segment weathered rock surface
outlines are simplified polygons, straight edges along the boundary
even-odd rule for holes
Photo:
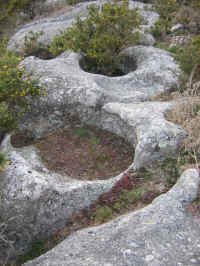
[[[66,3],[66,1],[64,0],[46,0],[44,3],[44,5],[49,6],[56,5],[60,5]]]
[[[88,73],[82,70],[79,65],[80,57],[75,53],[68,51],[54,59],[48,60],[43,60],[33,57],[26,58],[22,63],[27,72],[31,72],[40,77],[40,81],[47,89],[47,96],[33,102],[31,111],[23,119],[20,124],[21,129],[28,131],[35,137],[40,137],[46,134],[48,131],[65,125],[65,119],[70,114],[79,116],[83,122],[87,123],[92,120],[96,120],[101,114],[101,110],[104,105],[112,102],[125,103],[129,103],[145,101],[162,92],[169,90],[177,85],[180,72],[179,68],[169,53],[154,47],[137,46],[128,48],[124,52],[125,56],[124,62],[121,66],[126,75],[118,77],[109,77],[101,75]],[[133,70],[136,64],[137,66],[136,70]]]
[[[47,96],[33,101],[30,113],[26,114],[19,124],[20,129],[30,135],[39,138],[58,128],[66,126],[72,116],[78,116],[82,123],[94,125],[112,132],[125,138],[136,149],[131,168],[138,169],[175,153],[186,134],[184,130],[165,119],[164,113],[172,107],[174,103],[164,102],[148,102],[152,97],[176,87],[178,83],[178,77],[181,71],[169,53],[154,47],[137,46],[130,47],[123,51],[124,57],[121,68],[125,75],[118,77],[108,77],[83,71],[80,66],[82,58],[74,52],[67,51],[54,59],[44,60],[34,57],[28,57],[22,63],[27,73],[32,72],[47,89]],[[119,218],[102,226],[81,231],[73,234],[56,248],[27,265],[119,266],[133,265],[137,266],[150,265],[155,266],[198,265],[198,250],[200,249],[199,228],[196,224],[192,225],[191,220],[185,213],[185,207],[196,197],[199,179],[198,173],[194,168],[184,173],[175,187],[169,192],[155,200],[152,204],[142,210]],[[13,240],[15,249],[10,255],[14,256],[24,252],[33,241],[46,238],[64,225],[72,215],[87,207],[92,203],[102,194],[110,190],[122,175],[103,181],[80,181],[48,171],[41,162],[37,150],[33,146],[16,149],[10,145],[10,136],[4,139],[2,150],[7,153],[10,164],[0,177],[0,184],[2,196],[0,210],[2,221],[7,221],[8,229],[8,239]],[[23,50],[23,38],[30,31],[45,31],[39,41],[45,44],[49,43],[56,34],[72,24],[73,16],[81,13],[84,18],[87,14],[87,6],[92,2],[85,2],[77,5],[73,10],[53,19],[44,19],[25,26],[13,36],[8,47],[15,50]],[[143,30],[154,24],[158,17],[154,12],[144,10],[145,4],[134,1],[129,4],[132,8],[137,6],[148,21],[147,25],[143,25]],[[155,42],[150,35],[143,35],[143,41],[147,44]],[[0,259],[5,257],[6,248],[1,250]]]
[[[171,123],[166,121],[163,114],[173,105],[169,103],[138,103],[148,99],[177,85],[178,75],[180,71],[170,54],[157,48],[151,47],[138,46],[129,48],[124,51],[125,57],[125,61],[122,67],[125,72],[129,72],[127,75],[113,78],[95,74],[88,73],[82,70],[79,65],[79,56],[75,53],[69,51],[52,60],[43,60],[33,57],[28,57],[23,61],[23,65],[28,72],[32,72],[40,76],[40,81],[47,89],[47,96],[33,102],[31,111],[25,115],[19,126],[23,132],[25,131],[36,138],[46,135],[50,131],[60,127],[64,127],[69,116],[78,116],[83,123],[96,125],[121,136],[128,140],[136,149],[134,164],[137,168],[176,151],[181,141],[186,134],[183,130]],[[135,71],[130,71],[136,62],[137,68]]]
[[[38,32],[43,31],[44,34],[37,40],[44,45],[49,44],[56,35],[60,34],[60,32],[71,26],[75,16],[80,15],[82,16],[82,18],[86,17],[88,13],[87,7],[92,4],[102,5],[107,1],[103,1],[94,1],[86,2],[78,4],[71,10],[55,18],[51,18],[41,19],[32,23],[26,25],[21,29],[11,38],[9,42],[8,49],[23,52],[24,48],[24,39],[25,35],[29,36],[29,32]],[[156,12],[144,10],[144,7],[148,7],[152,5],[150,5],[135,1],[130,1],[130,8],[138,7],[139,11],[145,20],[145,25],[143,25],[143,30],[150,28],[158,19],[159,15]],[[144,43],[143,39],[146,37],[142,37],[142,42]],[[146,40],[147,42],[147,37]]]
[[[170,122],[165,120],[164,113],[171,108],[174,104],[165,102],[146,102],[144,103],[134,103],[130,104],[116,103],[109,103],[104,106],[99,120],[97,119],[91,122],[95,123],[101,127],[117,134],[128,140],[135,148],[135,154],[133,164],[133,168],[135,169],[147,166],[153,162],[168,157],[172,157],[176,152],[186,134],[183,129]]]
[[[159,266],[191,266],[200,264],[200,224],[192,217],[187,216],[185,209],[195,198],[197,194],[199,181],[199,172],[195,169],[189,169],[183,173],[175,186],[167,193],[160,196],[156,199],[148,206],[136,212],[122,216],[112,221],[100,226],[87,228],[74,233],[60,244],[50,251],[32,261],[25,263],[26,266],[46,266],[44,265],[53,266],[70,265],[77,266]]]
[[[22,253],[34,239],[40,240],[50,235],[63,226],[72,215],[92,204],[100,195],[110,190],[115,183],[119,180],[122,175],[103,181],[78,181],[65,176],[61,176],[47,170],[41,162],[37,150],[32,146],[21,148],[13,148],[10,144],[10,136],[4,140],[2,147],[7,156],[10,161],[10,165],[6,169],[1,176],[1,182],[2,204],[0,210],[4,221],[8,220],[13,217],[17,217],[8,223],[9,233],[16,232],[10,239],[14,240],[15,251],[14,255]],[[179,145],[185,134],[183,130],[172,123],[165,120],[164,114],[168,109],[172,107],[172,103],[147,102],[145,103],[124,104],[122,103],[109,103],[104,106],[100,114],[88,122],[115,133],[125,138],[132,146],[136,147],[133,163],[130,167],[136,169],[145,166],[154,161],[170,156],[177,151]]]
[[[121,177],[121,175],[108,180],[98,181],[81,181],[64,176],[59,175],[53,172],[48,171],[41,162],[38,152],[34,146],[14,149],[10,144],[10,136],[7,136],[2,145],[3,152],[7,153],[7,157],[10,161],[10,164],[3,173],[0,178],[1,194],[1,203],[0,210],[1,216],[0,223],[8,221],[8,239],[13,240],[15,250],[11,250],[11,255],[21,254],[33,240],[46,238],[54,232],[65,225],[72,215],[89,206],[103,193],[109,191],[112,187]],[[1,246],[0,260],[6,258],[3,248]]]

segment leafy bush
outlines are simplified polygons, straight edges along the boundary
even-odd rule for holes
[[[25,56],[27,55],[31,55],[37,53],[41,48],[42,50],[42,44],[38,41],[39,37],[43,35],[45,33],[42,31],[36,32],[30,31],[26,36],[25,34],[24,41],[24,52]]]
[[[52,56],[49,51],[46,45],[39,41],[39,38],[45,33],[42,31],[37,32],[29,31],[28,34],[25,35],[24,40],[24,54],[25,58],[27,56],[33,55],[39,57],[43,59],[48,59],[52,58]]]
[[[191,75],[192,71],[194,72],[192,76],[196,75],[198,81],[200,78],[200,74],[199,70],[200,66],[200,35],[193,38],[193,39],[190,45],[183,45],[176,48],[176,52],[175,57],[179,63],[181,68],[186,74]]]
[[[116,1],[112,3],[108,2],[101,6],[91,5],[88,9],[89,13],[86,19],[84,20],[78,17],[72,27],[68,28],[62,35],[55,37],[48,50],[55,56],[68,49],[81,53],[84,58],[82,62],[83,67],[86,71],[108,75],[112,76],[118,73],[120,58],[119,53],[125,48],[135,43],[138,39],[139,33],[133,30],[138,29],[142,19],[137,10],[138,9],[130,10],[129,7],[129,2],[125,0],[121,2]]]
[[[171,14],[177,10],[178,4],[176,0],[167,0],[169,1],[163,0],[155,0],[154,3],[156,11],[160,14],[161,18],[164,19],[170,20],[170,14]]]
[[[22,59],[22,57],[18,56],[14,53],[6,50],[7,40],[2,40],[0,43],[0,132],[7,132],[12,130],[16,128],[17,124],[17,120],[27,111],[32,97],[35,97],[45,93],[44,88],[39,86],[37,80],[32,80],[30,76],[24,77],[24,69],[18,65]],[[0,165],[2,165],[3,160],[0,160]]]
[[[40,86],[39,88],[37,80],[31,80],[30,76],[23,78],[24,73],[24,69],[18,65],[22,58],[15,55],[14,53],[5,51],[5,52],[0,58],[0,96],[1,112],[0,125],[1,129],[4,128],[7,130],[12,130],[16,126],[14,122],[15,121],[22,116],[24,112],[28,110],[29,102],[30,104],[31,99],[25,96],[39,96],[43,90]]]
[[[2,13],[0,16],[0,23],[1,23],[8,18],[11,14],[17,10],[27,10],[35,0],[12,0],[8,1],[3,1],[5,2],[0,5],[2,5],[1,7],[3,12]]]
[[[4,170],[9,163],[9,162],[6,158],[6,156],[2,153],[0,153],[0,172]]]
[[[172,20],[173,14],[175,14],[179,5],[176,0],[167,0],[169,1],[163,0],[154,0],[153,2],[155,11],[158,13],[159,13],[160,17],[159,19],[152,28],[152,34],[157,38],[161,38],[165,37],[165,35],[170,33],[170,31],[172,24]]]

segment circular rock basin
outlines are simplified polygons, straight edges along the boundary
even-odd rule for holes
[[[11,139],[11,142],[14,147],[21,147],[27,145],[34,144],[40,152],[41,159],[46,167],[50,170],[75,178],[85,180],[105,179],[110,178],[119,174],[128,168],[133,161],[134,151],[133,147],[124,140],[124,139],[109,132],[92,126],[82,126],[79,124],[75,124],[56,131],[43,138],[36,141],[28,139],[20,133],[13,135]]]

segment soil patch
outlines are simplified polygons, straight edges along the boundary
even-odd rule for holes
[[[39,149],[41,158],[45,165],[48,169],[75,178],[85,180],[106,179],[118,175],[129,167],[133,160],[134,150],[124,139],[109,132],[95,127],[89,126],[72,125],[70,127],[54,132],[34,143],[32,140],[26,138],[20,134],[14,135],[11,140],[13,146],[18,147],[33,144]]]

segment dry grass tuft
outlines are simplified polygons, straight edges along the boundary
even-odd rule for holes
[[[181,126],[188,134],[183,143],[184,152],[188,153],[189,157],[193,158],[197,162],[200,157],[200,82],[196,82],[192,84],[192,88],[188,87],[182,94],[178,93],[174,94],[175,97],[173,98],[176,102],[174,108],[166,113],[166,118],[171,121]],[[188,164],[190,164],[190,160],[189,158]]]

